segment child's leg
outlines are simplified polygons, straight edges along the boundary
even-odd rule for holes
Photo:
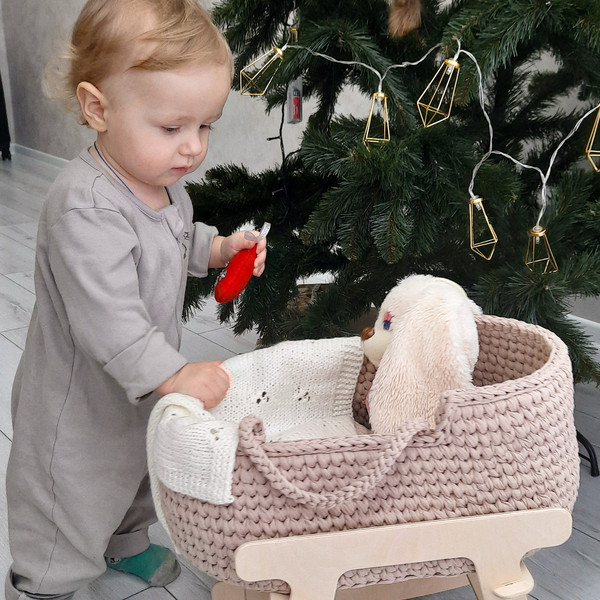
[[[47,423],[52,415],[50,408],[41,412],[39,408],[26,411],[21,402],[15,423],[13,443],[7,469],[6,483],[10,548],[13,560],[13,587],[29,594],[68,595],[103,574],[106,569],[104,554],[113,534],[123,520],[135,498],[146,472],[145,433],[148,414],[151,408],[130,406],[119,398],[107,396],[102,403],[93,404],[80,397],[70,397],[61,409],[56,423]]]
[[[153,503],[148,475],[146,475],[140,484],[138,491],[133,501],[121,523],[112,536],[105,553],[105,557],[118,558],[131,556],[141,553],[149,547],[150,543],[148,533],[148,527],[157,521]]]
[[[161,586],[168,585],[180,575],[180,568],[173,553],[166,548],[150,544],[148,536],[148,527],[156,521],[156,516],[152,499],[149,477],[145,476],[141,483],[136,496],[120,525],[113,535],[105,553],[107,565],[112,569],[137,576],[153,586]]]
[[[29,595],[20,591],[14,586],[13,581],[14,576],[11,570],[8,571],[5,584],[5,596],[6,600],[71,600],[74,594],[46,595],[39,595],[31,594]]]

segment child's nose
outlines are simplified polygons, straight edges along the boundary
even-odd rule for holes
[[[187,155],[195,156],[200,155],[203,149],[203,145],[200,134],[192,134],[188,136],[182,145],[180,150],[182,154]]]

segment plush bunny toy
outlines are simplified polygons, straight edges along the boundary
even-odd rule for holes
[[[462,288],[450,280],[429,275],[413,275],[404,279],[390,291],[382,304],[374,327],[364,329],[361,335],[365,355],[377,368],[368,397],[369,416],[372,432],[386,434],[395,432],[406,420],[422,417],[429,422],[432,429],[436,427],[436,417],[442,393],[447,390],[471,386],[473,369],[478,358],[479,346],[475,317],[482,310],[469,299]]]

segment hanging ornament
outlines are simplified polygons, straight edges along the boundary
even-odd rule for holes
[[[299,77],[288,84],[287,97],[288,123],[298,123],[302,121],[302,77]]]
[[[599,107],[596,117],[585,152],[595,171],[600,173],[600,137],[596,143],[596,137],[600,120],[600,109]]]
[[[255,96],[261,96],[265,94],[282,62],[284,55],[283,50],[275,46],[272,50],[262,55],[245,67],[240,72],[240,90],[242,95]]]
[[[529,240],[525,264],[532,272],[537,264],[543,269],[543,273],[553,273],[559,270],[550,246],[546,232],[546,228],[538,225],[536,225],[529,230]]]
[[[417,101],[418,108],[424,127],[429,127],[449,118],[451,111],[460,68],[459,63],[455,59],[446,59]]]
[[[390,135],[389,120],[387,108],[387,97],[385,93],[378,91],[373,94],[371,106],[366,126],[363,137],[363,142],[367,147],[371,144],[385,144],[390,142]]]
[[[485,211],[482,198],[478,197],[471,197],[469,204],[470,240],[470,246],[471,250],[478,254],[486,260],[490,260],[494,253],[498,239],[497,235],[494,230]]]

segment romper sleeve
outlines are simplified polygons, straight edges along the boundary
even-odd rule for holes
[[[195,222],[193,225],[192,237],[190,247],[190,254],[188,268],[189,274],[200,278],[205,277],[208,273],[208,267],[214,238],[218,235],[218,231],[215,227],[207,225],[201,222]]]
[[[104,208],[91,207],[73,209],[65,213],[50,229],[48,241],[48,258],[56,286],[58,301],[63,303],[72,337],[79,348],[102,365],[103,369],[123,387],[130,401],[136,403],[186,364],[187,360],[166,340],[165,335],[155,327],[139,294],[138,277],[133,251],[138,243],[135,233],[128,222],[119,212]]]

